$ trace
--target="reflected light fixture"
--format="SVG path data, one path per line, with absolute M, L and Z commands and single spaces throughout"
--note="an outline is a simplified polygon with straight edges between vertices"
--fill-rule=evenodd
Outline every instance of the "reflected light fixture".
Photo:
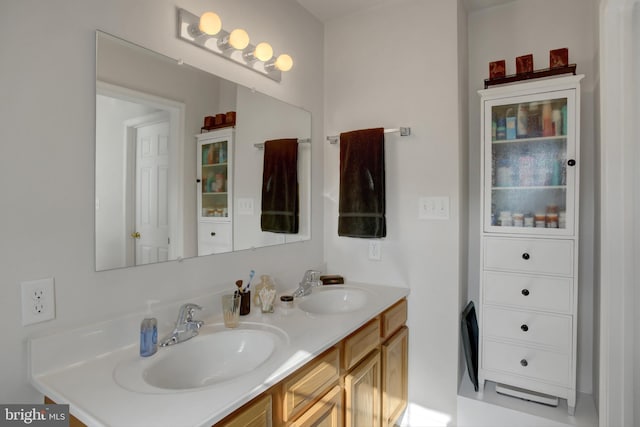
M 222 22 L 219 16 L 213 12 L 205 12 L 201 16 L 197 16 L 183 9 L 178 9 L 178 37 L 186 41 L 247 67 L 276 81 L 281 81 L 281 73 L 288 71 L 293 67 L 293 61 L 290 55 L 284 54 L 274 57 L 273 47 L 268 42 L 262 42 L 255 45 L 250 44 L 249 34 L 243 29 L 237 28 L 229 33 L 222 28 Z

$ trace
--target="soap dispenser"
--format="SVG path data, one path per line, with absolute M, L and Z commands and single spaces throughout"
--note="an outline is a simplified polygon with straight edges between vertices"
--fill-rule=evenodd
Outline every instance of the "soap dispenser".
M 140 356 L 145 357 L 151 356 L 157 352 L 157 319 L 151 316 L 151 304 L 156 301 L 147 301 L 147 317 L 142 320 L 140 330 Z

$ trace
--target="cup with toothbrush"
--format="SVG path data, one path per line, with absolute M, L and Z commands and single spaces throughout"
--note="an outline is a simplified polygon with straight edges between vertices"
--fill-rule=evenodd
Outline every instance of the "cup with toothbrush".
M 240 315 L 247 315 L 250 313 L 251 303 L 251 293 L 250 289 L 251 281 L 255 275 L 255 271 L 251 269 L 249 280 L 245 286 L 243 285 L 243 281 L 241 280 L 236 281 L 236 286 L 238 287 L 238 291 L 241 297 L 240 311 Z

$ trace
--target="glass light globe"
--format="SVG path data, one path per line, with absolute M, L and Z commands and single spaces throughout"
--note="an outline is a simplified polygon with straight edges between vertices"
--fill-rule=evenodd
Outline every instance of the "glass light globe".
M 293 62 L 292 57 L 286 54 L 280 54 L 276 60 L 275 65 L 278 69 L 285 72 L 290 70 L 293 66 Z
M 199 25 L 199 29 L 204 33 L 211 36 L 215 35 L 219 33 L 222 27 L 222 23 L 220 17 L 216 13 L 212 12 L 205 12 L 200 18 Z
M 249 42 L 249 37 L 246 31 L 242 29 L 234 29 L 229 36 L 229 44 L 234 48 L 239 50 L 243 50 L 248 46 Z
M 255 57 L 261 61 L 265 62 L 272 58 L 273 54 L 273 49 L 269 43 L 265 42 L 260 42 L 256 47 L 254 53 Z

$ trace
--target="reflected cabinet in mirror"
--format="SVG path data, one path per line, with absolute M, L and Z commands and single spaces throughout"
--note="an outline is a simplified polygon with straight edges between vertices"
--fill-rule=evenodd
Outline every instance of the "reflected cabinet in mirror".
M 95 256 L 98 271 L 294 242 L 310 239 L 311 144 L 298 143 L 297 159 L 298 199 L 298 232 L 262 232 L 261 220 L 264 150 L 255 146 L 274 139 L 311 139 L 311 118 L 309 112 L 102 32 L 96 32 L 96 63 Z M 222 127 L 203 132 L 204 118 L 225 115 L 228 111 L 232 120 L 223 122 Z

